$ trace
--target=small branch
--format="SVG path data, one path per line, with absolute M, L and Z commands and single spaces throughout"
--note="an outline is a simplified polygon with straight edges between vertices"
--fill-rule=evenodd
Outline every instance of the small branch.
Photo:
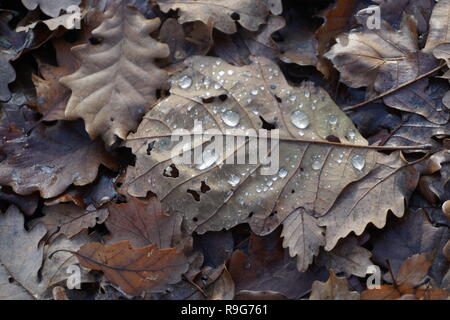
M 442 63 L 442 64 L 428 72 L 418 77 L 399 86 L 385 92 L 377 96 L 365 101 L 355 105 L 351 106 L 348 106 L 341 108 L 345 111 L 349 111 L 354 110 L 375 101 L 387 96 L 416 82 L 426 77 L 427 77 L 443 68 L 446 64 L 447 63 Z

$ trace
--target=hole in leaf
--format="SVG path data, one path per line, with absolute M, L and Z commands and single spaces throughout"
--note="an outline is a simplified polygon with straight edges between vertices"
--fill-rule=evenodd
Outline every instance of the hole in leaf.
M 224 94 L 223 94 L 219 96 L 219 99 L 222 101 L 226 101 L 228 99 L 228 95 Z
M 156 141 L 153 141 L 149 143 L 147 147 L 146 153 L 148 154 L 146 155 L 151 155 L 151 150 L 153 149 L 155 142 Z
M 194 190 L 189 189 L 188 188 L 187 193 L 191 194 L 195 201 L 200 201 L 200 197 L 199 193 Z
M 267 122 L 261 115 L 260 118 L 262 122 L 262 128 L 270 131 L 271 130 L 272 130 L 276 128 L 276 124 L 274 122 L 273 124 L 268 122 Z
M 163 176 L 172 178 L 176 178 L 179 177 L 179 171 L 175 165 L 176 164 L 171 164 L 171 165 L 164 169 Z
M 100 38 L 93 37 L 89 38 L 89 40 L 90 44 L 94 45 L 98 45 L 102 43 L 102 40 Z
M 9 277 L 8 280 L 9 283 L 13 283 L 14 281 L 15 280 L 11 277 Z
M 294 194 L 295 192 L 294 188 L 293 190 L 292 188 L 291 193 Z
M 282 99 L 276 95 L 275 94 L 275 98 L 279 104 L 280 103 L 282 102 Z
M 198 222 L 198 218 L 196 217 L 195 216 L 192 220 L 195 222 Z
M 201 187 L 200 189 L 202 193 L 205 193 L 211 190 L 211 188 L 204 182 L 206 181 L 201 181 Z
M 326 138 L 326 140 L 330 142 L 339 143 L 341 142 L 339 138 L 333 135 L 328 135 Z
M 214 101 L 214 97 L 210 97 L 208 98 L 202 98 L 202 102 L 205 103 L 212 103 Z
M 248 216 L 250 219 L 254 214 L 254 212 L 250 212 Z
M 231 18 L 235 21 L 241 20 L 240 19 L 240 14 L 236 12 L 234 12 L 231 14 Z

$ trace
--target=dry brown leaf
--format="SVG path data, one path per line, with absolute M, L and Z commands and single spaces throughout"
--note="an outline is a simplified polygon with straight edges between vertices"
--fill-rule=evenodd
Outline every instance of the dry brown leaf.
M 258 291 L 275 291 L 291 299 L 298 299 L 304 296 L 310 289 L 314 280 L 326 280 L 327 273 L 324 268 L 311 267 L 307 272 L 298 272 L 295 260 L 289 257 L 287 250 L 283 250 L 279 236 L 279 232 L 274 232 L 266 237 L 259 237 L 252 234 L 249 241 L 248 253 L 238 250 L 234 251 L 228 263 L 228 268 L 235 283 L 236 293 L 243 290 Z
M 210 300 L 233 300 L 235 293 L 235 287 L 234 282 L 228 270 L 225 267 L 221 275 L 212 285 L 208 287 L 207 294 Z
M 115 204 L 108 206 L 109 217 L 106 221 L 106 226 L 111 233 L 108 243 L 114 243 L 126 240 L 130 242 L 133 247 L 144 247 L 151 244 L 155 244 L 161 249 L 176 247 L 179 243 L 181 239 L 181 217 L 167 214 L 162 210 L 161 205 L 157 198 L 153 197 L 148 200 L 143 200 L 129 196 L 127 203 Z
M 395 282 L 394 285 L 383 285 L 378 289 L 372 289 L 366 290 L 361 293 L 361 300 L 389 300 L 398 299 L 406 294 L 410 294 L 414 295 L 416 299 L 431 300 L 437 299 L 439 300 L 448 298 L 450 295 L 447 291 L 437 288 L 416 288 L 423 283 L 422 282 L 427 274 L 432 262 L 430 253 L 425 253 L 421 254 L 417 254 L 410 257 L 404 262 L 395 278 Z
M 52 0 L 22 0 L 23 5 L 29 10 L 35 10 L 38 6 L 46 14 L 52 17 L 58 17 L 62 10 L 66 10 L 73 6 L 78 7 L 82 0 L 60 0 L 56 1 Z
M 143 248 L 134 249 L 128 241 L 123 241 L 106 247 L 100 243 L 94 242 L 83 245 L 78 252 L 74 252 L 79 260 L 81 265 L 90 269 L 103 271 L 107 279 L 118 286 L 128 294 L 136 296 L 141 294 L 144 290 L 154 292 L 162 291 L 168 284 L 172 284 L 181 280 L 181 275 L 187 271 L 188 264 L 185 256 L 174 248 L 168 249 L 158 249 L 156 245 L 150 245 Z
M 369 266 L 373 265 L 370 259 L 372 255 L 370 251 L 360 246 L 356 238 L 352 236 L 350 236 L 339 242 L 330 252 L 324 251 L 320 253 L 316 263 L 320 266 L 324 266 L 329 270 L 331 269 L 338 273 L 344 273 L 345 276 L 349 276 L 354 275 L 361 278 L 365 277 Z
M 211 18 L 215 28 L 227 34 L 231 34 L 237 32 L 236 21 L 245 28 L 252 31 L 257 31 L 259 26 L 264 23 L 271 9 L 275 12 L 280 12 L 281 4 L 281 0 L 273 0 L 269 1 L 265 0 L 204 0 L 200 2 L 184 0 L 159 0 L 157 2 L 163 12 L 167 12 L 171 9 L 178 10 L 180 16 L 178 20 L 182 24 L 199 20 L 207 24 Z
M 348 30 L 349 23 L 358 4 L 358 0 L 337 0 L 334 5 L 326 10 L 322 15 L 324 22 L 320 28 L 315 33 L 315 37 L 318 41 L 317 46 L 317 52 L 319 59 L 317 66 L 318 70 L 324 74 L 327 78 L 331 76 L 332 66 L 328 60 L 323 57 L 323 56 L 329 48 L 338 34 Z
M 24 226 L 24 217 L 15 206 L 10 206 L 6 213 L 0 215 L 0 300 L 25 300 L 40 299 L 43 291 L 39 283 L 38 272 L 41 267 L 43 259 L 43 246 L 38 244 L 46 233 L 45 227 L 39 224 L 29 232 L 25 231 Z
M 347 280 L 346 278 L 340 278 L 336 276 L 334 272 L 331 269 L 329 279 L 325 282 L 315 281 L 312 285 L 312 291 L 309 300 L 359 300 L 360 296 L 358 292 L 349 290 Z
M 92 228 L 97 224 L 103 223 L 108 217 L 108 212 L 106 209 L 94 210 L 86 210 L 70 203 L 68 204 L 61 204 L 43 208 L 44 217 L 39 218 L 32 220 L 32 226 L 41 223 L 46 227 L 50 235 L 56 238 L 60 234 L 64 234 L 67 238 L 71 238 L 88 228 Z
M 405 209 L 405 200 L 409 199 L 417 184 L 419 176 L 418 171 L 412 166 L 407 165 L 404 160 L 402 160 L 396 152 L 389 156 L 379 157 L 376 168 L 362 179 L 348 186 L 344 193 L 339 197 L 332 208 L 328 211 L 326 215 L 320 218 L 320 224 L 326 227 L 326 244 L 325 248 L 328 252 L 337 244 L 338 240 L 345 237 L 352 231 L 357 235 L 361 235 L 370 222 L 378 228 L 384 228 L 386 221 L 386 217 L 389 211 L 393 212 L 395 216 L 402 217 Z
M 70 97 L 71 91 L 59 82 L 61 78 L 74 72 L 80 67 L 80 63 L 71 50 L 75 46 L 83 44 L 92 36 L 91 32 L 100 25 L 104 18 L 104 14 L 97 10 L 88 12 L 86 16 L 86 23 L 84 23 L 79 38 L 75 43 L 69 42 L 62 38 L 56 39 L 52 41 L 54 47 L 56 52 L 57 66 L 44 63 L 39 63 L 39 75 L 32 75 L 32 79 L 36 89 L 37 99 L 31 106 L 37 109 L 43 116 L 43 120 L 49 121 L 56 120 L 61 120 L 65 119 L 65 110 Z
M 157 29 L 160 23 L 159 19 L 146 20 L 136 9 L 122 2 L 110 7 L 106 13 L 107 19 L 96 29 L 92 32 L 93 36 L 101 39 L 101 44 L 87 44 L 75 47 L 74 51 L 81 59 L 81 68 L 73 74 L 65 77 L 59 81 L 72 89 L 72 95 L 67 105 L 65 114 L 68 119 L 84 118 L 86 130 L 93 139 L 101 134 L 107 145 L 112 145 L 118 138 L 125 139 L 128 133 L 136 128 L 142 116 L 156 99 L 156 90 L 165 88 L 167 74 L 155 65 L 155 59 L 165 58 L 170 54 L 167 45 L 159 43 L 148 35 Z
M 449 22 L 450 16 L 450 0 L 439 0 L 435 5 L 429 22 L 430 26 L 426 45 L 424 50 L 428 51 L 432 51 L 436 47 L 441 44 L 450 42 L 450 26 Z
M 437 66 L 437 61 L 431 54 L 419 50 L 415 22 L 412 17 L 405 16 L 400 31 L 395 30 L 383 20 L 381 30 L 364 28 L 359 30 L 354 30 L 339 37 L 337 42 L 325 56 L 332 61 L 334 65 L 340 72 L 341 81 L 349 86 L 357 88 L 362 87 L 368 87 L 373 90 L 375 94 L 386 92 L 416 79 L 425 74 Z M 449 120 L 450 114 L 447 110 L 443 110 L 441 101 L 435 102 L 425 91 L 428 86 L 428 79 L 422 79 L 385 97 L 384 102 L 389 106 L 404 111 L 416 113 L 425 117 L 432 122 L 444 125 Z

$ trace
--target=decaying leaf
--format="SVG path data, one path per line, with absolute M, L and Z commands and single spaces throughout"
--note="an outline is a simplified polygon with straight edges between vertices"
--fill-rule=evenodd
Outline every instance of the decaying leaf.
M 315 281 L 312 285 L 312 290 L 311 294 L 309 298 L 311 300 L 359 300 L 359 293 L 355 291 L 350 291 L 348 288 L 348 284 L 346 279 L 337 277 L 333 271 L 330 271 L 329 279 L 325 282 Z
M 206 25 L 211 18 L 216 29 L 228 34 L 237 32 L 236 21 L 245 28 L 252 31 L 257 31 L 258 27 L 265 22 L 266 18 L 269 14 L 271 8 L 276 8 L 274 12 L 280 12 L 281 4 L 281 0 L 270 0 L 272 1 L 260 0 L 204 0 L 200 2 L 184 0 L 159 0 L 157 2 L 163 12 L 167 12 L 171 9 L 178 10 L 180 18 L 178 19 L 181 24 L 198 20 L 203 21 Z
M 50 235 L 54 237 L 60 234 L 64 234 L 67 238 L 71 238 L 88 228 L 93 228 L 96 224 L 100 224 L 104 222 L 108 216 L 108 212 L 106 209 L 94 210 L 86 210 L 70 203 L 68 204 L 61 204 L 43 208 L 44 217 L 33 220 L 33 225 L 41 223 L 46 227 Z
M 305 295 L 315 280 L 325 280 L 327 275 L 326 269 L 320 268 L 313 268 L 306 272 L 298 272 L 295 260 L 289 257 L 287 251 L 282 249 L 278 231 L 267 236 L 261 237 L 251 236 L 247 254 L 239 250 L 235 250 L 229 262 L 229 270 L 235 282 L 236 293 L 243 290 L 260 291 L 272 290 L 282 294 L 291 299 L 298 299 Z
M 167 249 L 158 249 L 156 245 L 151 245 L 141 248 L 134 249 L 128 241 L 123 241 L 113 245 L 105 246 L 100 243 L 93 242 L 84 245 L 75 253 L 81 265 L 90 269 L 103 271 L 107 279 L 119 286 L 127 293 L 131 295 L 139 295 L 145 290 L 155 292 L 163 290 L 166 285 L 175 283 L 181 280 L 181 276 L 187 269 L 188 265 L 184 254 L 177 252 L 175 248 Z
M 46 233 L 46 229 L 42 225 L 38 225 L 29 232 L 25 231 L 24 226 L 24 217 L 15 206 L 11 206 L 6 213 L 0 215 L 0 299 L 5 300 L 28 300 L 41 298 L 42 290 L 39 284 L 38 273 L 43 260 L 43 247 L 39 243 Z
M 111 204 L 108 208 L 109 216 L 106 222 L 106 226 L 111 233 L 110 239 L 108 239 L 108 243 L 114 243 L 126 240 L 130 242 L 133 247 L 144 247 L 154 243 L 161 249 L 165 249 L 175 247 L 181 241 L 181 217 L 165 214 L 158 200 L 154 197 L 148 200 L 143 200 L 129 196 L 127 203 L 117 204 Z
M 13 67 L 11 66 L 10 61 L 16 59 L 20 54 L 23 49 L 29 45 L 29 39 L 26 33 L 19 33 L 12 30 L 9 24 L 13 17 L 11 12 L 0 10 L 0 101 L 7 101 L 12 97 L 8 85 L 16 79 L 16 73 Z
M 117 138 L 125 139 L 128 132 L 136 128 L 142 116 L 156 99 L 156 90 L 166 88 L 166 73 L 155 65 L 155 59 L 167 57 L 169 53 L 167 45 L 159 43 L 151 38 L 149 34 L 157 29 L 160 23 L 158 19 L 147 20 L 134 8 L 127 6 L 124 1 L 112 6 L 106 12 L 107 19 L 96 29 L 92 32 L 93 36 L 101 39 L 101 44 L 87 44 L 75 47 L 74 51 L 81 59 L 81 68 L 73 74 L 62 78 L 61 82 L 72 89 L 72 95 L 67 105 L 65 114 L 68 119 L 84 118 L 86 130 L 92 138 L 101 135 L 108 145 L 112 145 Z
M 81 0 L 59 0 L 56 2 L 52 0 L 22 0 L 23 5 L 30 10 L 35 10 L 38 6 L 46 14 L 52 17 L 56 17 L 59 16 L 61 11 L 63 10 L 67 11 L 69 9 L 73 6 L 78 8 L 79 3 L 80 4 Z
M 415 21 L 410 17 L 405 16 L 400 31 L 393 29 L 387 22 L 382 21 L 382 30 L 365 28 L 352 31 L 339 37 L 337 42 L 325 56 L 332 61 L 334 65 L 340 72 L 341 81 L 349 86 L 357 88 L 362 87 L 368 87 L 377 93 L 384 93 L 416 79 L 425 74 L 437 66 L 437 60 L 429 53 L 420 51 L 418 45 Z M 384 98 L 385 103 L 391 107 L 404 111 L 416 113 L 425 117 L 432 122 L 440 124 L 448 123 L 449 112 L 441 108 L 425 91 L 428 86 L 428 79 L 422 79 Z M 365 21 L 360 22 L 366 25 Z
M 298 88 L 289 87 L 274 64 L 263 58 L 257 58 L 251 65 L 238 68 L 229 65 L 217 58 L 195 57 L 188 61 L 190 68 L 174 76 L 171 96 L 164 100 L 147 113 L 136 134 L 129 135 L 127 144 L 137 156 L 136 166 L 128 169 L 127 176 L 128 192 L 134 196 L 144 196 L 148 190 L 156 193 L 169 213 L 185 215 L 187 229 L 203 232 L 231 227 L 239 223 L 248 221 L 257 233 L 267 233 L 274 229 L 287 215 L 297 208 L 302 207 L 316 215 L 324 215 L 342 188 L 351 181 L 356 181 L 368 173 L 374 164 L 376 152 L 365 148 L 366 141 L 359 135 L 353 125 L 328 97 L 324 91 L 307 83 Z M 228 129 L 238 128 L 258 130 L 268 123 L 280 130 L 280 168 L 266 176 L 260 174 L 261 163 L 240 165 L 213 165 L 219 157 L 209 156 L 206 149 L 203 161 L 195 165 L 174 164 L 171 154 L 174 145 L 169 138 L 172 128 L 184 128 L 188 131 L 192 130 L 196 121 L 202 121 L 203 129 L 216 129 L 223 133 Z M 233 158 L 238 149 L 243 149 L 249 142 L 241 141 L 235 146 L 229 146 L 222 159 Z M 332 135 L 346 144 L 331 143 L 325 139 Z M 290 196 L 303 190 L 296 198 Z M 352 144 L 359 144 L 359 148 L 352 148 Z M 199 196 L 197 201 L 192 192 Z M 213 102 L 203 102 L 213 98 Z M 272 212 L 277 213 L 269 217 Z
M 327 269 L 331 269 L 336 272 L 345 274 L 347 276 L 354 275 L 360 277 L 365 277 L 369 266 L 374 265 L 371 261 L 371 252 L 359 245 L 357 239 L 354 237 L 347 237 L 339 243 L 330 252 L 324 251 L 319 254 L 317 261 L 318 265 L 327 267 Z
M 405 208 L 405 200 L 407 200 L 416 186 L 418 181 L 419 175 L 418 171 L 412 166 L 407 165 L 395 152 L 387 157 L 380 157 L 378 164 L 375 169 L 362 179 L 348 186 L 344 193 L 337 200 L 334 205 L 325 216 L 320 218 L 320 224 L 326 227 L 326 244 L 325 249 L 330 250 L 334 247 L 339 239 L 347 236 L 352 231 L 357 235 L 361 234 L 370 222 L 378 228 L 384 228 L 386 221 L 386 217 L 389 210 L 397 217 L 403 216 Z
M 58 65 L 56 66 L 45 63 L 39 63 L 39 75 L 33 75 L 32 79 L 37 91 L 37 97 L 36 102 L 31 105 L 44 115 L 44 120 L 50 121 L 55 120 L 61 120 L 65 119 L 65 110 L 71 93 L 69 89 L 60 83 L 61 78 L 74 72 L 80 67 L 80 63 L 74 54 L 71 50 L 75 46 L 83 44 L 92 36 L 91 31 L 98 27 L 104 18 L 104 16 L 99 10 L 86 14 L 86 23 L 83 24 L 83 28 L 79 38 L 75 43 L 73 43 L 61 38 L 53 40 L 52 43 L 56 52 Z
M 426 253 L 414 255 L 408 258 L 402 265 L 396 276 L 394 285 L 383 285 L 378 289 L 371 289 L 361 292 L 361 300 L 389 300 L 398 299 L 407 294 L 412 294 L 415 299 L 426 300 L 445 299 L 449 297 L 449 292 L 438 288 L 431 288 L 427 285 L 421 286 L 431 264 L 430 254 Z
M 5 142 L 1 151 L 6 155 L 6 159 L 0 162 L 0 184 L 11 186 L 16 193 L 23 195 L 28 195 L 35 191 L 39 191 L 42 197 L 47 198 L 57 196 L 72 184 L 79 185 L 85 185 L 95 180 L 99 165 L 103 164 L 111 168 L 116 166 L 101 144 L 99 140 L 91 141 L 85 132 L 80 127 L 78 122 L 72 124 L 61 122 L 53 126 L 38 125 L 28 136 L 26 132 L 16 138 Z

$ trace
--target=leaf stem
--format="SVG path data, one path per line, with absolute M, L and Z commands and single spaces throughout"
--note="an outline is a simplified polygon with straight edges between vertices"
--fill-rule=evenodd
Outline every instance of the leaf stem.
M 416 82 L 438 71 L 443 68 L 446 64 L 447 63 L 442 63 L 437 67 L 424 74 L 420 75 L 420 76 L 399 86 L 389 90 L 379 95 L 367 100 L 355 105 L 343 107 L 343 111 L 351 111 L 361 107 L 387 96 Z

